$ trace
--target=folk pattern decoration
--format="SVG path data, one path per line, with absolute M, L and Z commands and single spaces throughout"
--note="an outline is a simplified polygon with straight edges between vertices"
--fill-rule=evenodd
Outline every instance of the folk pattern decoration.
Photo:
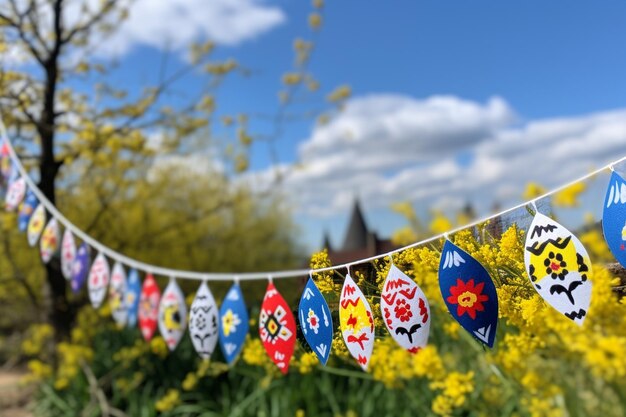
M 114 320 L 119 327 L 125 326 L 128 316 L 128 312 L 127 307 L 124 301 L 124 298 L 127 291 L 127 279 L 124 267 L 118 262 L 116 262 L 113 267 L 109 287 L 109 304 L 112 316 Z
M 106 295 L 110 278 L 110 268 L 107 260 L 103 253 L 99 253 L 96 257 L 91 267 L 88 278 L 88 283 L 87 283 L 90 302 L 94 308 L 99 308 L 102 304 Z
M 27 230 L 30 219 L 36 208 L 39 204 L 38 200 L 34 193 L 29 189 L 26 191 L 26 195 L 19 208 L 18 213 L 18 231 L 23 232 Z
M 15 211 L 24 198 L 25 196 L 27 186 L 24 178 L 20 178 L 10 183 L 5 198 L 5 207 L 7 211 Z
M 126 323 L 128 327 L 133 327 L 137 325 L 139 304 L 141 294 L 142 286 L 138 271 L 135 269 L 130 269 L 127 279 L 127 286 L 124 295 L 124 306 L 126 310 L 127 319 Z
M 163 293 L 159 305 L 159 310 L 158 314 L 159 318 L 158 324 L 159 330 L 170 351 L 174 350 L 180 341 L 185 331 L 187 324 L 187 309 L 184 296 L 175 279 L 171 279 Z
M 430 326 L 430 310 L 428 301 L 422 290 L 413 280 L 392 264 L 383 285 L 380 304 L 383 320 L 387 329 L 394 340 L 401 346 L 412 353 L 416 353 L 427 344 Z
M 66 229 L 63 234 L 61 246 L 61 270 L 63 275 L 67 280 L 71 280 L 72 274 L 73 263 L 76 256 L 76 251 L 77 251 L 74 237 L 72 233 L 69 229 Z
M 189 324 L 189 332 L 192 343 L 197 353 L 204 359 L 209 359 L 214 351 L 218 340 L 218 314 L 216 302 L 206 282 L 202 282 L 191 305 Z
M 626 266 L 626 181 L 618 173 L 614 171 L 611 176 L 605 199 L 602 222 L 604 236 L 608 246 L 616 259 L 622 266 Z
M 5 183 L 9 180 L 14 164 L 11 158 L 9 149 L 9 145 L 5 139 L 2 144 L 0 148 L 0 172 Z
M 267 353 L 270 358 L 277 366 L 283 374 L 288 373 L 289 363 L 294 351 L 296 339 L 296 325 L 294 316 L 285 300 L 275 287 L 271 281 L 266 290 L 261 309 L 259 320 L 259 334 L 262 342 Z
M 540 295 L 554 308 L 581 326 L 589 310 L 592 284 L 592 271 L 589 257 L 583 245 L 571 232 L 561 225 L 543 214 L 537 213 L 534 218 L 527 233 L 525 245 L 525 263 L 528 275 L 533 285 Z
M 75 294 L 79 292 L 86 281 L 89 270 L 90 256 L 90 252 L 89 247 L 86 243 L 82 243 L 78 249 L 76 256 L 72 264 L 72 271 L 71 286 L 72 290 Z
M 159 309 L 160 291 L 158 286 L 152 274 L 147 274 L 144 280 L 139 302 L 138 315 L 138 322 L 142 335 L 146 341 L 150 341 L 152 338 L 157 327 Z
M 42 233 L 40 241 L 40 255 L 44 263 L 48 263 L 56 253 L 59 247 L 60 233 L 58 222 L 56 218 L 51 218 Z
M 33 247 L 36 245 L 43 230 L 45 226 L 46 220 L 46 214 L 45 207 L 41 204 L 39 204 L 29 219 L 29 223 L 27 229 L 27 239 L 30 246 Z
M 364 295 L 348 273 L 347 273 L 341 292 L 339 309 L 340 327 L 344 341 L 350 353 L 356 360 L 363 370 L 367 370 L 373 349 L 374 341 L 374 322 L 371 308 Z
M 330 355 L 333 335 L 333 326 L 331 313 L 327 303 L 322 294 L 314 283 L 313 279 L 309 278 L 301 297 L 298 310 L 298 316 L 300 323 L 300 327 L 307 342 L 322 364 L 326 364 Z
M 224 299 L 220 308 L 218 325 L 219 329 L 219 341 L 221 350 L 228 364 L 232 364 L 240 353 L 246 338 L 249 328 L 249 318 L 242 291 L 238 283 L 236 283 L 231 286 Z
M 441 294 L 452 317 L 470 334 L 490 348 L 494 345 L 496 334 L 498 318 L 498 302 L 496 288 L 487 270 L 475 259 L 450 241 L 446 240 L 441 255 L 439 270 L 439 283 Z

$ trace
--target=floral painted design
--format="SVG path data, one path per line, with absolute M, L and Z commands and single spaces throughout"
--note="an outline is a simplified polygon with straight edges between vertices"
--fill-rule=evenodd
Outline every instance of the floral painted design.
M 231 309 L 228 309 L 222 318 L 222 327 L 224 335 L 227 336 L 237 331 L 237 326 L 242 323 L 238 315 L 234 313 Z
M 564 259 L 563 254 L 550 251 L 548 257 L 544 259 L 544 264 L 546 267 L 546 274 L 550 275 L 553 279 L 557 279 L 564 280 L 565 276 L 570 272 L 566 269 L 567 263 Z
M 396 317 L 402 322 L 408 322 L 414 314 L 411 311 L 411 307 L 405 299 L 398 299 L 395 306 L 394 311 Z
M 310 329 L 314 331 L 315 334 L 317 334 L 319 329 L 319 319 L 318 317 L 313 310 L 313 309 L 309 308 L 308 315 L 307 319 L 306 319 Z
M 466 312 L 472 319 L 476 319 L 476 311 L 484 311 L 485 308 L 483 303 L 488 301 L 489 297 L 483 293 L 484 283 L 475 284 L 473 278 L 464 283 L 461 279 L 457 279 L 456 286 L 451 286 L 450 291 L 451 295 L 446 298 L 449 303 L 457 305 L 457 314 L 460 318 Z

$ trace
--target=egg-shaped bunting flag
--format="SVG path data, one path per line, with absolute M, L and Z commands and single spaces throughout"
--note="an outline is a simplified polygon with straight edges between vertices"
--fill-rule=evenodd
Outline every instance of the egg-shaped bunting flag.
M 119 262 L 116 261 L 112 269 L 109 287 L 109 305 L 113 319 L 119 327 L 123 327 L 126 323 L 128 314 L 124 299 L 127 289 L 127 281 L 125 269 Z
M 140 297 L 138 313 L 138 319 L 139 327 L 145 340 L 149 342 L 152 338 L 157 327 L 158 319 L 160 295 L 160 290 L 152 274 L 148 273 L 144 280 Z
M 142 286 L 138 271 L 135 269 L 130 269 L 129 273 L 128 273 L 126 290 L 124 294 L 124 306 L 126 310 L 126 323 L 128 327 L 133 327 L 137 324 L 138 318 L 138 312 Z
M 11 159 L 11 163 L 9 168 L 8 177 L 5 177 L 5 181 L 4 184 L 6 184 L 6 188 L 3 189 L 3 197 L 6 197 L 6 193 L 12 186 L 12 184 L 20 178 L 20 173 L 17 167 L 13 162 Z
M 13 162 L 10 155 L 9 146 L 5 139 L 0 148 L 0 172 L 5 183 L 7 183 L 11 175 L 13 168 Z
M 533 285 L 538 292 L 550 305 L 570 319 L 581 325 L 587 315 L 590 303 L 592 271 L 589 257 L 583 245 L 571 232 L 554 220 L 542 214 L 537 212 L 527 232 L 524 255 L 527 272 Z
M 28 189 L 24 199 L 20 205 L 18 213 L 18 229 L 21 233 L 27 230 L 31 217 L 35 210 L 38 205 L 39 207 L 39 202 L 36 196 L 32 191 L 33 190 Z
M 221 350 L 228 364 L 232 364 L 239 354 L 245 341 L 249 328 L 249 318 L 242 291 L 238 283 L 234 283 L 230 288 L 222 302 L 219 313 L 219 341 Z
M 49 221 L 42 233 L 40 241 L 40 254 L 43 262 L 48 263 L 52 258 L 58 250 L 60 238 L 60 231 L 57 219 L 53 217 Z
M 76 255 L 72 264 L 72 269 L 71 288 L 74 293 L 78 293 L 82 287 L 86 279 L 89 272 L 90 254 L 89 246 L 85 243 L 82 243 L 78 249 Z
M 8 188 L 5 198 L 5 207 L 7 211 L 15 211 L 23 200 L 25 196 L 26 190 L 26 183 L 24 178 L 19 178 L 12 182 Z
M 603 233 L 608 246 L 616 259 L 621 265 L 626 267 L 626 180 L 613 170 L 609 183 L 605 199 L 602 221 Z
M 63 275 L 67 280 L 71 280 L 73 272 L 73 263 L 76 256 L 76 251 L 77 251 L 74 237 L 72 232 L 68 229 L 66 229 L 63 234 L 61 245 L 61 270 Z
M 303 335 L 311 348 L 315 353 L 323 365 L 327 363 L 331 350 L 333 334 L 333 328 L 331 312 L 326 301 L 311 277 L 310 277 L 305 287 L 300 300 L 298 311 L 299 320 Z
M 259 320 L 259 333 L 261 340 L 268 355 L 284 375 L 288 372 L 289 363 L 295 349 L 296 335 L 296 326 L 295 319 L 286 301 L 274 286 L 273 282 L 269 281 L 261 308 Z
M 498 300 L 495 286 L 487 270 L 475 259 L 450 241 L 446 239 L 441 254 L 439 269 L 439 283 L 441 294 L 450 313 L 459 324 L 469 333 L 483 343 L 491 348 L 495 341 L 498 319 Z
M 39 204 L 33 213 L 29 220 L 27 231 L 27 236 L 28 242 L 31 247 L 35 246 L 45 226 L 46 220 L 46 214 L 45 207 L 41 204 Z
M 198 289 L 190 308 L 189 327 L 189 332 L 192 343 L 197 353 L 204 359 L 209 359 L 215 349 L 218 339 L 218 314 L 216 302 L 206 282 L 202 282 Z
M 364 295 L 360 289 L 348 273 L 345 278 L 340 297 L 339 311 L 340 327 L 344 341 L 350 353 L 357 361 L 363 370 L 367 370 L 373 349 L 374 343 L 374 321 L 371 308 Z
M 394 340 L 401 346 L 412 353 L 416 353 L 427 344 L 430 327 L 430 310 L 428 300 L 419 286 L 392 263 L 384 283 L 380 303 L 381 313 L 386 327 Z
M 174 350 L 180 341 L 187 325 L 187 309 L 184 296 L 180 288 L 177 284 L 175 279 L 171 278 L 162 295 L 159 305 L 159 319 L 158 324 L 159 330 L 167 345 L 171 352 Z
M 97 309 L 101 306 L 106 295 L 110 278 L 110 267 L 108 262 L 103 253 L 98 253 L 90 269 L 88 279 L 88 292 L 90 301 L 93 307 Z

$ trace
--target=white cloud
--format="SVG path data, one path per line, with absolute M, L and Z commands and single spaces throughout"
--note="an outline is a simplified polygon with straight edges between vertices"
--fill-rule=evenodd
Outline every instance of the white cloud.
M 218 44 L 232 46 L 253 39 L 283 23 L 287 19 L 284 13 L 279 7 L 267 5 L 263 0 L 122 0 L 118 3 L 123 6 L 129 6 L 129 18 L 120 24 L 113 15 L 110 23 L 115 24 L 115 31 L 109 37 L 95 36 L 92 41 L 95 54 L 102 57 L 121 56 L 138 46 L 147 46 L 161 49 L 166 47 L 179 52 L 193 41 L 211 40 Z M 63 16 L 66 27 L 71 28 L 90 19 L 94 12 L 100 8 L 101 0 L 84 0 L 68 3 Z M 52 13 L 49 6 L 43 4 L 38 11 L 40 28 L 44 33 L 49 32 L 52 27 Z M 18 1 L 18 10 L 24 10 L 30 2 Z
M 101 50 L 101 53 L 112 53 L 123 54 L 139 44 L 159 48 L 168 47 L 178 51 L 193 41 L 208 39 L 222 45 L 236 45 L 256 37 L 272 29 L 285 21 L 285 15 L 282 10 L 274 6 L 269 6 L 258 0 L 139 0 L 131 6 L 129 18 Z
M 367 202 L 368 209 L 384 208 L 397 201 L 411 201 L 423 207 L 440 206 L 454 201 L 457 206 L 469 200 L 482 211 L 486 211 L 496 202 L 503 203 L 520 198 L 527 183 L 534 180 L 550 188 L 565 183 L 626 154 L 626 108 L 574 117 L 517 122 L 512 109 L 501 98 L 492 98 L 485 104 L 465 100 L 455 97 L 433 97 L 423 100 L 394 95 L 372 95 L 351 100 L 344 112 L 326 126 L 316 127 L 300 149 L 301 167 L 287 174 L 283 186 L 301 212 L 318 217 L 348 212 L 354 194 Z

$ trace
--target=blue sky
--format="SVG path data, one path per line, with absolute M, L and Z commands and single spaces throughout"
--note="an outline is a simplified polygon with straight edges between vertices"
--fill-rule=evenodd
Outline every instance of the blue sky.
M 336 244 L 341 241 L 352 200 L 357 195 L 362 198 L 368 222 L 384 236 L 403 225 L 403 220 L 388 210 L 391 203 L 404 200 L 412 202 L 420 214 L 426 216 L 431 206 L 452 212 L 469 200 L 482 215 L 488 214 L 495 201 L 506 207 L 520 202 L 525 183 L 533 180 L 552 188 L 626 154 L 626 2 L 538 1 L 511 2 L 493 1 L 409 1 L 381 2 L 345 0 L 325 2 L 323 26 L 317 35 L 311 70 L 321 83 L 321 93 L 308 98 L 307 107 L 325 107 L 324 95 L 338 85 L 349 84 L 354 94 L 346 109 L 327 126 L 317 126 L 310 120 L 290 125 L 277 145 L 282 170 L 297 161 L 304 167 L 285 181 L 283 191 L 290 197 L 302 230 L 302 240 L 313 250 L 327 228 Z M 230 79 L 218 92 L 220 112 L 275 113 L 281 75 L 292 68 L 292 45 L 294 37 L 312 38 L 305 21 L 312 8 L 308 1 L 203 0 L 154 1 L 140 0 L 114 49 L 105 48 L 102 57 L 116 56 L 123 64 L 117 76 L 128 84 L 142 85 L 147 79 L 152 81 L 165 44 L 173 48 L 172 67 L 182 58 L 182 47 L 191 39 L 213 38 L 219 44 L 216 57 L 233 57 L 255 73 L 252 77 Z M 264 146 L 255 145 L 250 176 L 263 181 L 272 162 Z M 194 90 L 199 79 L 186 79 L 183 88 Z M 268 127 L 255 120 L 252 126 L 261 133 Z M 591 200 L 576 215 L 595 206 Z

